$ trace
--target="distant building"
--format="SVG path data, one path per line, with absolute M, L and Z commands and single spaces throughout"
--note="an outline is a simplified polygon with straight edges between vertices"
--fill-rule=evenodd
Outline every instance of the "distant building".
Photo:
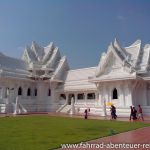
M 0 52 L 0 113 L 11 113 L 18 114 L 22 113 L 45 112 L 81 113 L 83 113 L 85 109 L 90 109 L 90 113 L 93 114 L 102 116 L 103 115 L 110 114 L 109 104 L 114 104 L 117 109 L 117 114 L 121 116 L 128 116 L 130 112 L 130 106 L 134 105 L 135 107 L 140 104 L 143 108 L 143 113 L 150 116 L 150 45 L 146 44 L 143 48 L 141 45 L 141 41 L 138 40 L 130 46 L 122 48 L 115 39 L 108 48 L 107 52 L 102 54 L 98 66 L 94 67 L 71 70 L 69 68 L 66 57 L 61 57 L 58 47 L 55 47 L 53 43 L 51 43 L 46 47 L 42 47 L 33 41 L 31 47 L 26 47 L 21 60 L 6 56 Z

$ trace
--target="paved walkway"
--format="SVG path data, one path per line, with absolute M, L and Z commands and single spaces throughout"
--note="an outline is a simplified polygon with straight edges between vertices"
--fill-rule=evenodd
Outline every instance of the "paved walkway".
M 84 148 L 69 148 L 69 150 L 75 150 L 79 149 L 86 150 L 90 149 L 95 150 L 101 149 L 102 150 L 120 150 L 124 149 L 133 150 L 150 150 L 150 127 L 146 127 L 144 128 L 139 129 L 132 131 L 126 132 L 111 136 L 102 138 L 96 140 L 88 141 L 88 144 L 92 144 L 91 146 L 96 148 L 93 148 L 89 148 L 88 145 L 84 145 L 83 144 Z M 100 144 L 99 147 L 100 148 L 96 147 L 97 144 L 97 147 L 99 143 Z M 65 150 L 68 148 L 63 148 L 65 149 L 61 149 L 61 150 Z M 115 143 L 116 148 L 113 148 L 114 146 Z M 119 145 L 120 144 L 121 144 L 123 145 Z M 146 144 L 148 145 L 143 145 Z M 111 145 L 112 147 L 109 146 Z M 120 146 L 120 148 L 118 147 Z M 129 147 L 130 145 L 130 149 Z
M 48 115 L 53 116 L 60 116 L 64 117 L 77 118 L 84 118 L 84 115 L 82 114 L 75 115 L 71 115 L 63 113 L 48 113 Z M 90 115 L 89 114 L 88 119 L 92 119 L 105 120 L 110 120 L 111 117 L 110 116 L 104 117 L 96 115 Z M 129 121 L 129 117 L 119 117 L 118 116 L 117 121 Z M 150 116 L 144 116 L 144 122 L 146 123 L 150 123 Z
M 99 148 L 89 148 L 88 146 L 90 145 L 83 145 L 81 146 L 85 147 L 87 148 L 63 148 L 59 150 L 68 150 L 66 149 L 73 150 L 87 150 L 89 149 L 96 150 L 100 149 L 98 150 L 121 150 L 125 149 L 130 150 L 150 150 L 150 127 L 145 127 L 140 129 L 139 129 L 123 133 L 122 133 L 115 135 L 98 139 L 96 140 L 88 141 L 87 143 L 89 144 L 93 144 L 93 147 L 97 145 L 99 145 Z M 70 116 L 63 114 L 55 114 L 51 113 L 53 114 L 48 114 L 52 116 L 58 115 L 56 116 L 64 116 L 69 117 L 82 118 L 85 116 L 81 115 L 76 115 Z M 106 117 L 94 116 L 89 116 L 89 119 L 103 119 L 110 120 L 110 116 Z M 125 117 L 121 117 L 116 119 L 119 121 L 129 121 L 129 118 Z M 144 120 L 145 118 L 144 122 L 146 123 L 150 123 L 150 117 L 148 116 L 146 117 L 145 115 Z M 117 147 L 117 148 L 111 148 L 110 145 L 111 143 L 116 145 L 117 146 L 117 143 L 121 148 Z M 144 144 L 147 144 L 147 149 Z M 130 148 L 127 146 L 131 146 Z M 85 144 L 87 144 L 86 143 L 82 143 Z M 122 145 L 120 145 L 118 144 L 122 144 Z M 131 145 L 127 145 L 128 144 L 130 144 Z M 126 144 L 126 145 L 123 145 L 124 144 Z M 115 145 L 111 145 L 113 146 Z

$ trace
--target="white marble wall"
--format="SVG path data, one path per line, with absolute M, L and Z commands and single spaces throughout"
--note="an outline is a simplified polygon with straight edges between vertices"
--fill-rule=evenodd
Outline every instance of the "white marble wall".
M 8 78 L 10 79 L 1 79 L 0 82 L 0 98 L 0 104 L 5 104 L 7 100 L 10 103 L 14 103 L 16 102 L 16 98 L 18 95 L 18 90 L 20 86 L 22 89 L 22 94 L 23 95 L 19 96 L 19 101 L 28 112 L 33 112 L 38 111 L 36 112 L 46 111 L 50 111 L 51 105 L 52 105 L 51 100 L 52 102 L 52 96 L 48 96 L 48 92 L 49 88 L 51 89 L 50 83 L 48 82 L 41 82 L 35 81 L 37 82 L 26 80 L 21 80 L 17 79 L 17 80 Z M 27 91 L 29 87 L 31 90 L 31 95 L 29 96 L 27 96 Z M 10 93 L 8 97 L 6 97 L 6 88 L 9 88 L 9 93 Z M 34 91 L 36 87 L 37 88 L 37 95 L 36 97 Z
M 104 100 L 105 100 L 107 104 L 107 102 L 112 102 L 115 106 L 120 107 L 118 106 L 123 107 L 127 107 L 133 105 L 132 98 L 131 86 L 130 82 L 127 82 L 119 81 L 117 82 L 102 83 L 98 83 L 100 84 L 98 89 L 99 91 L 99 104 L 102 105 Z M 115 87 L 117 90 L 118 95 L 118 99 L 113 99 L 112 96 L 112 94 Z

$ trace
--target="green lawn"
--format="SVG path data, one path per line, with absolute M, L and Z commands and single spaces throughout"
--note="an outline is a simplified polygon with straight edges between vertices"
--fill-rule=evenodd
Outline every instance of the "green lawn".
M 0 150 L 46 150 L 55 148 L 60 147 L 60 144 L 69 143 L 77 143 L 79 142 L 97 138 L 110 135 L 111 134 L 110 130 L 112 130 L 116 132 L 117 133 L 123 132 L 150 125 L 138 122 L 124 122 L 114 121 L 92 120 L 88 120 L 73 118 L 56 117 L 44 116 L 21 116 L 19 117 L 10 117 L 0 118 Z

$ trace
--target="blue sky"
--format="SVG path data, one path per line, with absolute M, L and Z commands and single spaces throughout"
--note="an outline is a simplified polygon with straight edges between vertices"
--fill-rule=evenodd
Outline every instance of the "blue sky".
M 53 41 L 55 45 L 59 47 L 62 55 L 66 55 L 71 69 L 79 68 L 96 66 L 98 64 L 101 53 L 106 50 L 111 41 L 112 41 L 116 38 L 118 39 L 122 46 L 127 46 L 133 43 L 136 39 L 142 39 L 143 45 L 150 42 L 150 0 L 81 0 L 10 0 L 0 0 L 0 51 L 7 55 L 12 56 L 18 58 L 22 56 L 23 50 L 26 45 L 30 46 L 32 41 L 36 41 L 40 46 L 46 46 L 49 42 Z

